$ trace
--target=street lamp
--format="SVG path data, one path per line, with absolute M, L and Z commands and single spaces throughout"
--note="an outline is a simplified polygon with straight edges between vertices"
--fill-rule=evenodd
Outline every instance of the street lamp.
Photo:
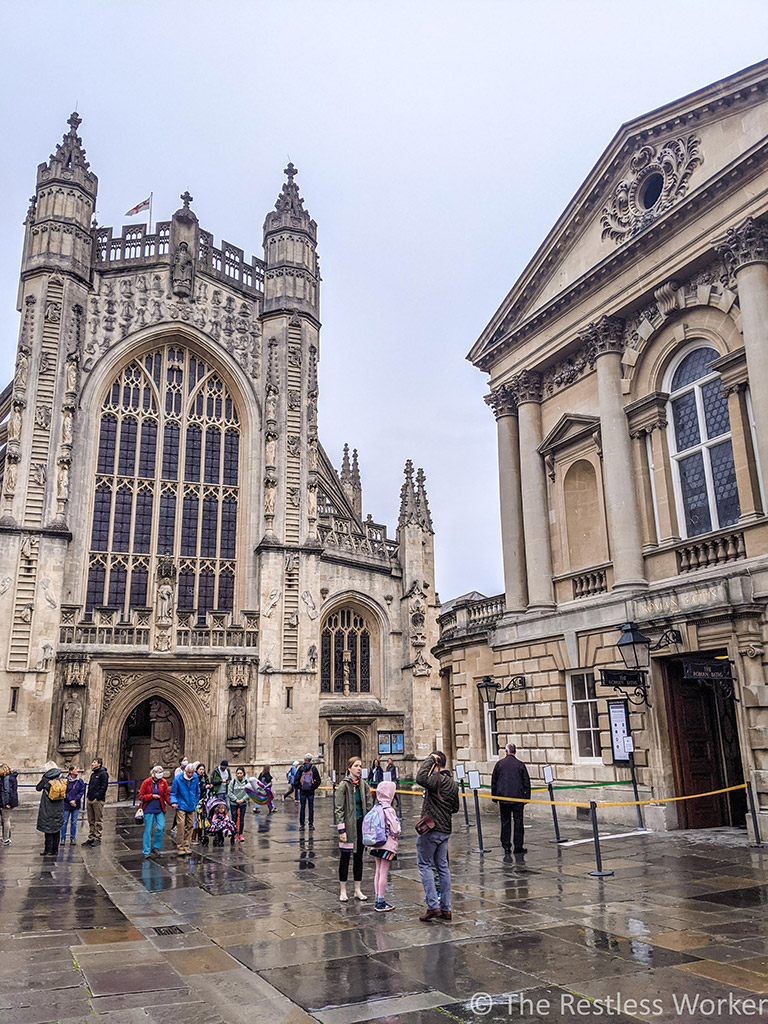
M 503 687 L 489 676 L 485 675 L 477 685 L 483 704 L 487 706 L 491 710 L 495 709 L 497 694 L 510 692 L 514 690 L 521 690 L 526 688 L 526 681 L 524 676 L 520 675 L 511 677 L 507 684 Z
M 635 623 L 627 623 L 622 626 L 622 634 L 616 646 L 627 669 L 632 670 L 643 670 L 649 668 L 651 640 L 643 634 Z

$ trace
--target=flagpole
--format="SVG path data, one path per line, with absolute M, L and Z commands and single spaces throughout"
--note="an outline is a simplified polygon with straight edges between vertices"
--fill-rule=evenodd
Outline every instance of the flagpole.
M 149 218 L 149 234 L 152 234 L 152 209 L 153 197 L 153 193 L 151 190 L 150 195 Z

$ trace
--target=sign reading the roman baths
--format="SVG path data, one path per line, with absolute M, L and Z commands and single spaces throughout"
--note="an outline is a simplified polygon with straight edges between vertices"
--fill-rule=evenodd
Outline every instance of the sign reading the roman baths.
M 723 582 L 704 586 L 684 588 L 634 600 L 634 619 L 651 619 L 667 615 L 689 612 L 698 608 L 711 607 L 729 603 L 725 585 Z

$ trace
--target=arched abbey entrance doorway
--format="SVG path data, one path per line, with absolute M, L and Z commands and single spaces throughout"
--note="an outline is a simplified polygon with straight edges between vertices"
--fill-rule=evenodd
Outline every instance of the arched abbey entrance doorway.
M 120 779 L 141 781 L 148 777 L 151 767 L 158 763 L 169 770 L 171 776 L 183 753 L 185 736 L 184 724 L 180 714 L 173 705 L 166 700 L 157 696 L 151 696 L 138 703 L 128 715 L 123 727 L 120 746 Z
M 346 731 L 339 734 L 334 740 L 333 753 L 333 764 L 336 771 L 337 782 L 343 779 L 347 770 L 347 762 L 350 757 L 361 757 L 361 737 L 355 733 Z

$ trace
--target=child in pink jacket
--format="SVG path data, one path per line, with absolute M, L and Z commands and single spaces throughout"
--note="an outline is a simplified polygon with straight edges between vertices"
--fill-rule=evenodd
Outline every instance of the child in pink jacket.
M 397 785 L 393 782 L 382 782 L 377 785 L 376 794 L 377 801 L 383 810 L 385 819 L 387 836 L 384 843 L 370 850 L 371 855 L 376 859 L 374 883 L 374 888 L 376 900 L 374 909 L 378 912 L 386 912 L 396 908 L 385 901 L 385 894 L 390 863 L 396 858 L 399 838 L 401 831 L 400 821 L 391 805 L 395 795 Z

